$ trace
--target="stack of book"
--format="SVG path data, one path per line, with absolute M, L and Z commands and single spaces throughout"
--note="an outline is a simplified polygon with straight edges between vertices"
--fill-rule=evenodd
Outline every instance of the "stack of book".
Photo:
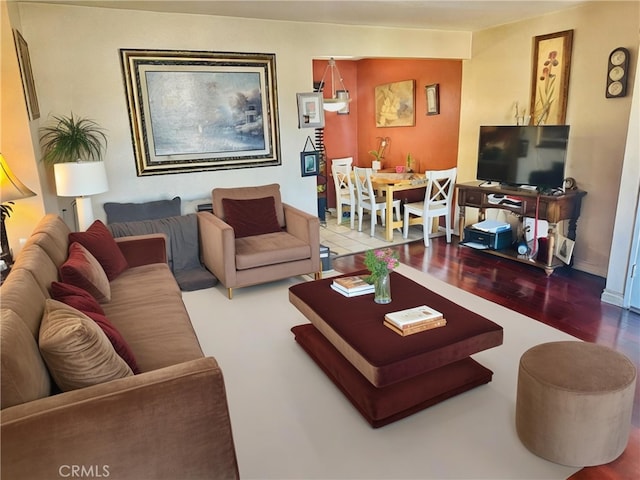
M 447 322 L 442 313 L 424 305 L 404 310 L 385 314 L 384 325 L 400 335 L 405 336 L 424 331 L 440 327 L 445 326 Z
M 363 275 L 361 276 L 355 276 L 341 277 L 334 279 L 331 288 L 345 296 L 350 297 L 374 293 L 374 285 L 366 282 L 367 275 Z

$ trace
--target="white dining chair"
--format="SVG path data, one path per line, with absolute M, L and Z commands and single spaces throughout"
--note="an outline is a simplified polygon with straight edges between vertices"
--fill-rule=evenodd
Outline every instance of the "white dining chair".
M 451 242 L 452 227 L 451 210 L 451 206 L 457 171 L 457 167 L 449 169 L 436 171 L 429 171 L 425 172 L 427 183 L 424 201 L 404 204 L 403 237 L 408 238 L 408 230 L 410 225 L 423 224 L 424 246 L 429 247 L 429 238 L 431 231 L 433 219 L 443 216 L 445 217 L 445 231 L 447 244 Z
M 342 220 L 342 205 L 348 205 L 350 212 L 350 228 L 354 229 L 355 216 L 357 207 L 355 188 L 351 179 L 353 158 L 351 157 L 333 159 L 331 165 L 332 174 L 336 195 L 336 203 L 337 225 L 341 224 Z
M 357 198 L 358 222 L 358 231 L 362 231 L 362 216 L 365 209 L 370 211 L 371 215 L 371 231 L 370 235 L 374 237 L 378 212 L 380 213 L 382 226 L 385 226 L 386 202 L 385 197 L 381 196 L 376 196 L 373 186 L 371 177 L 373 172 L 371 168 L 353 167 L 356 186 Z M 397 221 L 401 221 L 400 210 L 400 200 L 393 199 L 393 206 Z

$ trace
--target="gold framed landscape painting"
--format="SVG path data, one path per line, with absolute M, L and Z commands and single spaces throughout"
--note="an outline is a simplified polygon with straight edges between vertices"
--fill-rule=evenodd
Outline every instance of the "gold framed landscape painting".
M 530 106 L 531 118 L 535 125 L 565 125 L 571 61 L 573 30 L 559 32 L 534 37 L 532 71 L 531 100 Z
M 275 54 L 158 50 L 121 49 L 120 53 L 138 176 L 269 166 L 281 165 L 279 141 Z

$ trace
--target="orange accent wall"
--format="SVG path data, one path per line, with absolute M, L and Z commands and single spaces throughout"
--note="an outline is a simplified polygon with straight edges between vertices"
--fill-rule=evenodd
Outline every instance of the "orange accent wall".
M 388 168 L 405 164 L 408 152 L 414 159 L 416 171 L 450 168 L 457 164 L 462 74 L 462 62 L 458 60 L 406 59 L 366 59 L 358 62 L 358 86 L 359 98 L 358 121 L 358 157 L 360 166 L 370 166 L 373 158 L 368 152 L 377 148 L 378 142 L 377 137 L 389 137 L 390 141 L 382 166 Z M 415 127 L 376 127 L 374 92 L 377 85 L 412 79 L 415 80 Z M 426 101 L 425 86 L 439 83 L 440 115 L 426 115 Z
M 450 168 L 457 165 L 462 75 L 462 60 L 416 59 L 364 59 L 357 61 L 335 61 L 352 98 L 349 115 L 339 115 L 335 113 L 325 112 L 324 142 L 327 155 L 327 202 L 330 207 L 335 206 L 335 193 L 330 175 L 331 159 L 352 156 L 355 165 L 369 167 L 373 158 L 368 152 L 377 148 L 379 136 L 390 138 L 382 168 L 392 168 L 398 165 L 405 165 L 407 154 L 412 153 L 415 171 Z M 403 80 L 415 80 L 415 127 L 375 127 L 375 86 Z M 425 86 L 439 83 L 440 114 L 436 115 L 426 115 L 426 101 Z M 313 76 L 315 83 L 320 81 L 327 64 L 327 60 L 313 60 Z M 331 96 L 330 78 L 325 78 L 325 97 Z

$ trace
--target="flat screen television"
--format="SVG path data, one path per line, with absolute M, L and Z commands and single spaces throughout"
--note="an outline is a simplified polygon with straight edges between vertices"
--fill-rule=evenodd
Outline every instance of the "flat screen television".
M 569 129 L 568 125 L 548 126 L 522 126 L 511 125 L 507 126 L 480 126 L 477 171 L 477 179 L 509 186 L 532 186 L 542 191 L 546 191 L 562 187 L 564 182 L 566 155 L 568 143 Z

